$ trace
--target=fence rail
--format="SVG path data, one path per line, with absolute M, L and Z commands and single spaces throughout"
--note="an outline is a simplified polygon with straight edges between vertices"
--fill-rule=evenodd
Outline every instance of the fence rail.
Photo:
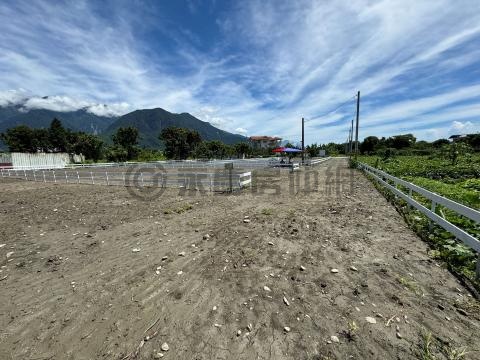
M 233 191 L 252 185 L 252 172 L 234 173 L 231 174 L 218 171 L 214 172 L 186 171 L 179 169 L 173 172 L 143 171 L 130 172 L 124 171 L 113 171 L 113 169 L 105 168 L 105 171 L 100 171 L 97 167 L 94 171 L 88 171 L 94 169 L 54 169 L 50 170 L 44 169 L 24 170 L 10 169 L 0 169 L 0 177 L 4 177 L 23 179 L 28 181 L 81 184 L 102 185 L 132 186 L 139 187 L 162 187 L 185 188 L 195 190 L 220 191 Z
M 273 158 L 257 158 L 253 159 L 239 159 L 217 160 L 208 160 L 204 161 L 200 160 L 179 160 L 161 161 L 139 162 L 119 162 L 103 163 L 81 164 L 51 165 L 25 166 L 18 166 L 10 164 L 5 164 L 0 167 L 0 169 L 29 170 L 34 170 L 65 169 L 96 168 L 127 167 L 134 166 L 152 168 L 162 167 L 166 169 L 189 168 L 223 168 L 225 164 L 233 163 L 235 168 L 241 168 L 248 169 L 269 167 L 273 163 L 277 163 L 279 159 Z
M 400 179 L 380 170 L 363 163 L 359 163 L 358 167 L 388 189 L 425 215 L 432 221 L 452 234 L 458 239 L 478 253 L 480 252 L 480 240 L 453 224 L 436 213 L 436 209 L 437 205 L 441 205 L 448 209 L 477 223 L 480 223 L 480 212 L 434 193 L 404 180 Z M 417 193 L 431 202 L 431 208 L 429 209 L 418 202 L 413 197 L 413 193 Z M 477 261 L 477 276 L 480 276 L 480 261 Z M 406 188 L 408 193 L 401 191 L 398 186 Z
M 308 167 L 309 166 L 312 166 L 320 164 L 326 161 L 330 160 L 330 157 L 326 157 L 328 158 L 314 159 L 312 159 L 307 162 Z

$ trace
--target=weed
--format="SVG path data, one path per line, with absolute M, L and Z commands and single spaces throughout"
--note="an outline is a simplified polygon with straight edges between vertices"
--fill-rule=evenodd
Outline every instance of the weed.
M 411 280 L 408 279 L 403 277 L 400 277 L 396 279 L 400 284 L 418 296 L 424 295 L 422 291 L 415 281 Z
M 448 360 L 457 360 L 464 359 L 467 354 L 468 354 L 467 349 L 466 347 L 462 348 L 454 348 L 448 347 L 445 349 L 446 355 Z
M 425 360 L 435 360 L 436 358 L 432 352 L 431 348 L 432 346 L 433 340 L 432 333 L 424 330 L 422 333 L 422 342 L 421 346 L 420 359 Z
M 175 213 L 180 214 L 192 209 L 193 207 L 191 204 L 187 203 L 188 204 L 184 204 L 176 208 L 172 209 L 169 208 L 164 210 L 164 214 L 170 214 Z
M 261 210 L 261 213 L 264 215 L 268 215 L 266 216 L 273 215 L 273 209 L 271 208 L 265 208 Z

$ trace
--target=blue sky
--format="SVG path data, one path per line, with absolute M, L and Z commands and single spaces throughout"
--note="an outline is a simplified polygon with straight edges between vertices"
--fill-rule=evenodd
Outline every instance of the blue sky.
M 360 140 L 369 135 L 385 136 L 411 132 L 421 139 L 431 140 L 452 134 L 480 131 L 480 0 L 417 0 L 283 1 L 279 0 L 237 1 L 218 0 L 110 1 L 51 1 L 3 0 L 0 6 L 0 106 L 29 97 L 25 108 L 47 108 L 66 111 L 86 107 L 97 114 L 118 115 L 139 108 L 161 107 L 173 112 L 188 112 L 223 129 L 247 135 L 277 135 L 295 141 L 300 138 L 300 118 L 306 117 L 306 143 L 344 141 L 355 110 L 355 92 L 361 90 Z M 337 111 L 328 113 L 345 102 Z

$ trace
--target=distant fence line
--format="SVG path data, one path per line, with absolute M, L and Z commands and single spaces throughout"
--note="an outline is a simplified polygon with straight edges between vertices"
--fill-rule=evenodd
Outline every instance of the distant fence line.
M 224 168 L 225 164 L 232 163 L 235 168 L 252 169 L 274 167 L 298 168 L 299 163 L 283 163 L 277 158 L 255 158 L 253 159 L 236 159 L 214 160 L 177 160 L 161 161 L 139 162 L 117 162 L 103 163 L 81 164 L 69 164 L 64 161 L 53 163 L 38 163 L 34 165 L 17 165 L 10 163 L 0 163 L 0 168 L 7 169 L 27 170 L 38 169 L 57 169 L 96 168 L 119 167 L 139 166 L 155 168 L 159 167 L 176 169 L 177 168 Z M 331 158 L 315 159 L 307 160 L 305 165 L 312 166 L 329 160 Z M 47 154 L 50 155 L 60 155 L 58 154 Z
M 258 158 L 256 159 L 244 159 L 214 160 L 205 161 L 197 160 L 179 160 L 161 161 L 139 162 L 119 162 L 103 163 L 81 164 L 65 164 L 65 163 L 56 165 L 44 164 L 40 164 L 33 166 L 28 165 L 24 166 L 16 166 L 11 164 L 0 166 L 0 168 L 7 169 L 16 169 L 20 170 L 66 168 L 68 169 L 83 168 L 94 168 L 117 167 L 139 166 L 155 168 L 155 167 L 172 168 L 224 168 L 224 165 L 228 163 L 233 163 L 236 168 L 243 168 L 247 169 L 252 168 L 261 168 L 271 166 L 269 165 L 280 162 L 274 158 Z
M 105 171 L 101 171 L 97 168 L 94 172 L 87 169 L 33 169 L 29 170 L 25 169 L 0 169 L 0 176 L 3 177 L 23 179 L 29 181 L 56 183 L 61 183 L 103 185 L 113 185 L 141 187 L 163 187 L 184 188 L 193 190 L 218 191 L 231 191 L 240 189 L 252 185 L 252 172 L 239 172 L 217 171 L 209 172 L 187 171 L 162 172 L 160 169 L 148 168 L 143 168 L 131 169 L 127 171 L 113 171 L 106 168 Z
M 393 176 L 385 172 L 360 162 L 357 167 L 362 170 L 380 184 L 385 187 L 429 218 L 433 222 L 440 226 L 460 240 L 466 245 L 480 254 L 480 240 L 473 236 L 436 213 L 437 206 L 440 205 L 476 223 L 480 223 L 480 212 L 476 210 L 461 204 L 429 191 L 423 188 Z M 430 201 L 430 209 L 417 202 L 413 197 L 413 193 L 417 193 L 426 199 Z M 477 275 L 480 279 L 480 256 L 476 270 Z M 401 190 L 402 187 L 408 190 L 407 194 Z
M 60 168 L 53 168 L 49 165 L 32 167 L 28 166 L 18 167 L 0 167 L 0 173 L 1 177 L 25 179 L 29 181 L 63 183 L 114 185 L 141 187 L 171 187 L 215 191 L 232 191 L 252 185 L 252 169 L 284 168 L 295 171 L 300 169 L 300 163 L 283 163 L 277 158 L 258 158 L 253 159 L 213 160 L 207 161 L 191 160 L 169 161 L 139 162 L 103 163 L 87 164 L 70 164 Z M 312 166 L 328 161 L 329 157 L 322 159 L 312 159 L 306 165 Z

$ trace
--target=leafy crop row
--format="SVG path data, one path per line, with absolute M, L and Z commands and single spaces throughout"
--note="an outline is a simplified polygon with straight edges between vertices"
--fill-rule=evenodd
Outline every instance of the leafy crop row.
M 384 160 L 374 156 L 361 156 L 358 161 L 363 162 L 450 199 L 476 209 L 480 209 L 480 155 L 476 154 L 467 159 L 463 159 L 454 166 L 446 160 L 417 156 L 401 156 Z M 478 254 L 460 242 L 451 234 L 439 226 L 432 224 L 428 218 L 418 211 L 408 206 L 408 204 L 383 188 L 378 187 L 381 192 L 391 201 L 404 216 L 409 225 L 426 241 L 431 245 L 430 255 L 445 261 L 450 270 L 470 280 L 472 284 L 480 290 L 480 282 L 475 273 Z M 436 213 L 463 230 L 480 239 L 480 224 L 463 217 L 448 209 L 441 206 L 436 206 Z M 429 209 L 431 202 L 419 195 L 414 195 L 414 199 Z

